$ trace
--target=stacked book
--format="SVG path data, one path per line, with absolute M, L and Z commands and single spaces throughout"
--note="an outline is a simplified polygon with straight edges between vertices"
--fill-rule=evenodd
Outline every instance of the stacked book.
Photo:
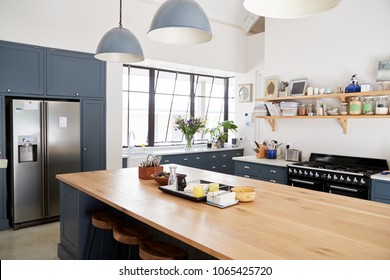
M 298 114 L 298 108 L 300 104 L 299 102 L 282 102 L 280 103 L 281 115 L 284 116 L 297 116 Z
M 281 111 L 280 104 L 276 102 L 267 102 L 265 103 L 268 111 L 271 116 L 281 116 Z
M 259 103 L 259 104 L 255 106 L 253 110 L 254 116 L 266 116 L 268 115 L 268 111 L 265 103 Z

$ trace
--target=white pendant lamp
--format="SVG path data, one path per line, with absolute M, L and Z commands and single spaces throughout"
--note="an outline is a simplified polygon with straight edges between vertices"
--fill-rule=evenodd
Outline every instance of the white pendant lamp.
M 323 12 L 331 9 L 337 6 L 341 0 L 244 0 L 244 8 L 250 12 L 254 14 L 259 15 L 264 17 L 279 18 L 296 18 L 305 17 Z
M 199 4 L 198 4 L 193 0 L 168 0 L 162 4 L 157 11 L 152 21 L 150 29 L 147 36 L 154 40 L 168 44 L 185 45 L 191 45 L 203 43 L 210 41 L 213 37 L 208 19 L 205 13 Z
M 138 40 L 132 32 L 127 29 L 122 27 L 122 0 L 120 0 L 120 16 L 119 27 L 112 29 L 105 34 L 100 41 L 98 45 L 95 57 L 100 60 L 114 62 L 124 63 L 139 62 L 144 60 L 142 48 Z

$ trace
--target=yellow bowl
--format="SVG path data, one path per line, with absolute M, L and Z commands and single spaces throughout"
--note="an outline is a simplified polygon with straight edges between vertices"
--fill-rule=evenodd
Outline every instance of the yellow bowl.
M 236 199 L 240 201 L 241 202 L 249 202 L 254 200 L 256 195 L 256 189 L 252 187 L 233 187 L 231 190 L 231 191 L 236 192 Z

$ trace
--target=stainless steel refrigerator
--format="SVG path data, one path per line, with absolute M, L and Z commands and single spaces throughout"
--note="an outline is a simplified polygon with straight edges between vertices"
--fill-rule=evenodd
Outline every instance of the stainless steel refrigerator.
M 28 100 L 14 100 L 10 102 L 11 146 L 10 150 L 11 156 L 11 172 L 10 177 L 12 225 L 14 229 L 29 225 L 46 222 L 52 220 L 57 220 L 60 213 L 59 183 L 55 176 L 61 173 L 68 173 L 81 171 L 80 138 L 80 102 L 71 102 Z

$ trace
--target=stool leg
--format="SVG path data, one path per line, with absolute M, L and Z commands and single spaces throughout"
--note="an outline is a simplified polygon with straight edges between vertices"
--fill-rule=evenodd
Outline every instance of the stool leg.
M 100 246 L 99 259 L 101 259 L 103 247 L 104 234 L 104 230 L 101 230 L 101 242 Z
M 93 227 L 93 234 L 92 239 L 89 245 L 88 254 L 88 259 L 90 259 L 91 251 L 92 251 L 92 247 L 94 242 L 96 231 L 96 227 Z

